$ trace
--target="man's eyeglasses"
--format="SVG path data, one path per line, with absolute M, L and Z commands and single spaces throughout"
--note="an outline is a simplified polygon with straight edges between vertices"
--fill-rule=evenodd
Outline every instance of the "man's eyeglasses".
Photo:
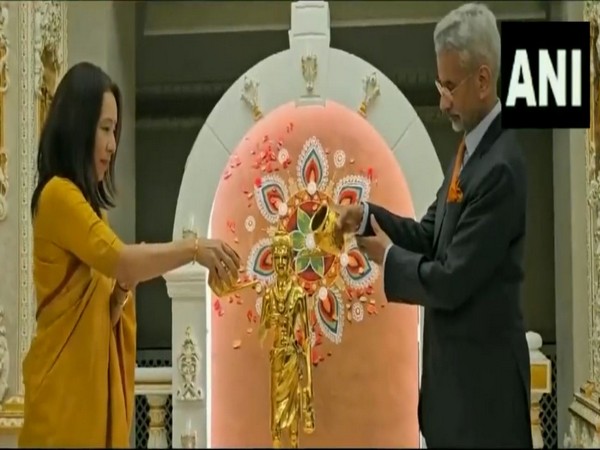
M 470 78 L 471 78 L 472 74 L 462 79 L 454 88 L 450 89 L 447 87 L 442 85 L 439 80 L 435 80 L 435 85 L 440 95 L 448 100 L 452 100 L 455 92 Z

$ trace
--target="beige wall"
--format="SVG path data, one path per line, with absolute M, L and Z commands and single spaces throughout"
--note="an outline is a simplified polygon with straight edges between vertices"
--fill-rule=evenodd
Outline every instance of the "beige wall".
M 116 180 L 118 192 L 117 207 L 109 213 L 110 223 L 121 238 L 128 243 L 135 242 L 135 67 L 135 2 L 127 2 L 85 1 L 87 2 L 69 2 L 68 35 L 69 65 L 84 61 L 95 63 L 105 70 L 121 88 L 123 99 L 123 126 L 116 168 Z
M 587 256 L 585 146 L 585 130 L 553 130 L 554 223 L 555 245 L 555 291 L 557 358 L 558 439 L 560 445 L 568 430 L 569 418 L 568 407 L 573 399 L 573 395 L 585 381 L 589 371 L 588 315 Z M 553 1 L 550 8 L 551 20 L 583 21 L 583 1 L 565 2 Z

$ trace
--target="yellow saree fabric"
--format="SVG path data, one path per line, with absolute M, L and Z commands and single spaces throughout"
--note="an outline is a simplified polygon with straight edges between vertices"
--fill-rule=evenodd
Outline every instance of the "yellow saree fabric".
M 134 383 L 136 336 L 135 306 L 133 300 L 126 304 L 118 324 L 113 328 L 110 321 L 110 295 L 115 282 L 113 276 L 123 244 L 108 226 L 105 216 L 99 218 L 76 186 L 66 179 L 55 177 L 43 188 L 33 226 L 33 272 L 37 301 L 37 331 L 23 365 L 23 378 L 25 389 L 25 420 L 19 439 L 19 447 L 83 447 L 122 448 L 129 447 L 129 436 L 134 410 Z

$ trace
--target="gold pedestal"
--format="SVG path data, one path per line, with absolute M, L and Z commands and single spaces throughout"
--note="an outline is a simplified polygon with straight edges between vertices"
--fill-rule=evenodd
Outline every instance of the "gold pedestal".
M 7 431 L 11 432 L 20 430 L 23 424 L 24 416 L 24 398 L 21 396 L 13 396 L 1 405 L 0 406 L 0 435 Z

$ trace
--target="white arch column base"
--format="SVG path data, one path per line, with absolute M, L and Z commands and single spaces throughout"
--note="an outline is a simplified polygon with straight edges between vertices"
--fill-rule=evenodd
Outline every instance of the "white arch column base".
M 209 390 L 207 373 L 211 372 L 207 360 L 210 356 L 210 344 L 207 340 L 208 331 L 207 324 L 207 270 L 198 264 L 190 264 L 163 275 L 167 283 L 168 296 L 172 299 L 172 368 L 173 372 L 172 395 L 173 408 L 172 421 L 172 447 L 177 448 L 208 448 L 210 427 L 207 394 Z

